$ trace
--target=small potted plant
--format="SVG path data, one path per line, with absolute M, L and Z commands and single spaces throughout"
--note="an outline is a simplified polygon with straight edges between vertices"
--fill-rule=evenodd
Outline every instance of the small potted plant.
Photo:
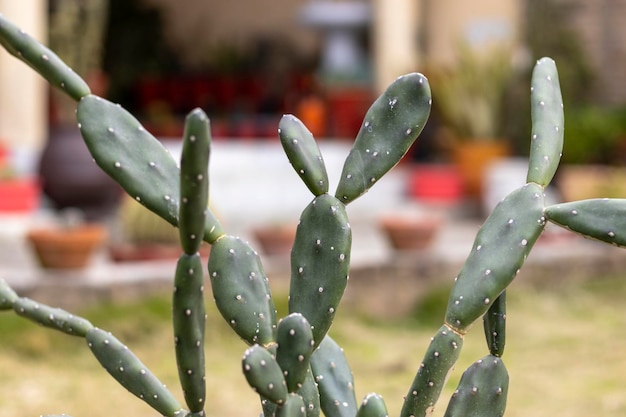
M 110 257 L 117 262 L 129 262 L 171 259 L 177 259 L 180 255 L 180 247 L 178 230 L 127 195 L 123 200 L 116 217 L 115 236 L 109 246 Z M 204 255 L 208 255 L 209 245 L 203 244 L 200 251 Z
M 483 170 L 492 160 L 509 155 L 509 145 L 503 135 L 503 112 L 506 96 L 514 75 L 510 51 L 505 48 L 498 48 L 479 54 L 466 45 L 462 45 L 459 49 L 458 60 L 454 66 L 433 68 L 432 74 L 429 74 L 433 95 L 433 105 L 441 118 L 443 137 L 448 144 L 451 158 L 462 177 L 465 194 L 471 198 L 480 198 L 482 191 Z
M 39 227 L 29 230 L 25 236 L 31 246 L 38 261 L 43 268 L 58 269 L 81 269 L 87 267 L 91 261 L 94 253 L 103 246 L 107 238 L 107 230 L 102 224 L 94 223 L 85 223 L 80 212 L 75 210 L 66 210 L 59 215 L 60 221 L 52 226 Z
M 379 218 L 379 228 L 386 237 L 388 242 L 393 249 L 399 251 L 424 251 L 431 248 L 443 223 L 441 217 L 433 214 L 429 214 L 411 211 L 412 212 L 387 214 L 383 215 Z

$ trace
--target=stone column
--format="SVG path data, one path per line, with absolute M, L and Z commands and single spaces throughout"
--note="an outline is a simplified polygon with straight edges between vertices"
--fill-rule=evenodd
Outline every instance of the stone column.
M 422 0 L 373 0 L 373 55 L 376 87 L 378 91 L 383 91 L 385 87 L 402 74 L 414 71 L 419 71 L 418 65 L 420 58 L 419 54 L 418 35 L 419 25 L 418 15 Z
M 9 54 L 4 49 L 0 49 L 0 143 L 27 152 L 35 152 L 42 148 L 47 132 L 47 85 L 41 76 L 36 73 L 25 64 Z M 0 0 L 0 13 L 37 39 L 45 41 L 47 30 L 47 0 Z

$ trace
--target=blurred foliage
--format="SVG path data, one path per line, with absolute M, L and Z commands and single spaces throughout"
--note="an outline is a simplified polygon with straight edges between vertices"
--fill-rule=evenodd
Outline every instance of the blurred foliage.
M 592 105 L 585 105 L 566 109 L 565 128 L 565 137 L 562 161 L 566 163 L 620 164 L 624 162 L 624 156 L 619 148 L 626 140 L 626 108 L 608 108 Z
M 477 140 L 484 141 L 489 141 L 502 138 L 504 100 L 514 75 L 511 52 L 508 48 L 495 48 L 486 52 L 478 53 L 466 44 L 460 44 L 458 51 L 458 60 L 453 67 L 432 68 L 428 75 L 433 93 L 433 102 L 444 126 L 451 129 L 457 139 L 469 141 Z

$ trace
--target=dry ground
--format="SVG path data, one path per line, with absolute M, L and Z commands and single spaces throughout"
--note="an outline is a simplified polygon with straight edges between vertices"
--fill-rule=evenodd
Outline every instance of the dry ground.
M 625 341 L 626 315 L 623 310 L 626 293 L 626 279 L 603 278 L 587 284 L 540 290 L 528 288 L 518 284 L 509 292 L 508 335 L 504 359 L 511 376 L 507 417 L 559 416 L 563 417 L 626 416 L 626 353 L 622 347 Z M 0 315 L 0 417 L 32 417 L 47 413 L 66 413 L 76 417 L 109 417 L 113 415 L 154 416 L 154 412 L 122 389 L 100 368 L 80 339 L 57 334 L 26 323 L 7 312 Z M 353 369 L 359 399 L 369 392 L 376 391 L 385 397 L 391 416 L 398 415 L 402 399 L 420 362 L 430 337 L 438 327 L 432 316 L 441 317 L 437 307 L 420 321 L 412 318 L 390 324 L 352 316 L 341 310 L 332 334 L 344 347 Z M 164 298 L 146 301 L 134 306 L 106 306 L 84 313 L 98 326 L 112 331 L 132 349 L 179 397 L 172 348 L 168 300 Z M 240 359 L 245 347 L 216 316 L 215 311 L 210 311 L 207 340 L 208 398 L 209 416 L 258 416 L 260 410 L 255 396 L 247 386 L 240 372 Z M 476 325 L 467 337 L 462 355 L 435 415 L 443 415 L 445 403 L 465 367 L 486 353 L 481 326 Z M 442 298 L 435 292 L 429 305 L 441 305 L 433 301 Z

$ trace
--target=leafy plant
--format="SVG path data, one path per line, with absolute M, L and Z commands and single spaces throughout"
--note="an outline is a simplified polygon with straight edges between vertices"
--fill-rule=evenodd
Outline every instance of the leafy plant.
M 511 55 L 508 49 L 499 48 L 480 54 L 473 50 L 468 45 L 462 44 L 459 48 L 458 61 L 452 66 L 434 69 L 430 75 L 436 108 L 441 116 L 443 124 L 454 132 L 456 138 L 463 141 L 493 141 L 501 138 L 503 114 L 506 95 L 514 74 L 511 62 Z
M 212 244 L 208 273 L 216 306 L 228 324 L 247 345 L 241 363 L 245 379 L 260 396 L 264 416 L 342 416 L 375 417 L 388 415 L 383 398 L 373 392 L 357 403 L 350 366 L 341 348 L 328 334 L 348 281 L 352 236 L 346 206 L 361 196 L 400 160 L 418 136 L 430 112 L 431 98 L 428 80 L 416 72 L 398 78 L 370 107 L 345 163 L 335 194 L 330 194 L 328 178 L 322 156 L 312 135 L 298 119 L 286 114 L 279 124 L 278 136 L 292 165 L 314 197 L 302 213 L 291 255 L 291 281 L 287 314 L 279 320 L 260 257 L 248 243 L 226 233 L 207 205 L 209 190 L 208 167 L 211 139 L 208 117 L 199 109 L 192 110 L 186 120 L 180 168 L 163 146 L 121 107 L 90 93 L 88 85 L 53 53 L 0 16 L 0 42 L 9 52 L 22 59 L 78 103 L 77 116 L 80 130 L 97 163 L 137 201 L 179 229 L 182 252 L 175 272 L 172 308 L 176 357 L 185 407 L 119 339 L 85 319 L 20 296 L 0 280 L 0 310 L 8 310 L 47 327 L 84 339 L 98 361 L 119 383 L 164 416 L 204 417 L 206 405 L 204 342 L 205 314 L 204 269 L 197 252 L 202 239 Z M 583 235 L 618 246 L 626 246 L 626 200 L 614 199 L 590 200 L 545 206 L 544 192 L 557 170 L 563 144 L 563 109 L 556 64 L 545 57 L 534 66 L 531 88 L 532 132 L 527 183 L 504 198 L 482 226 L 449 295 L 443 324 L 435 333 L 409 387 L 400 416 L 430 416 L 472 324 L 482 317 L 488 353 L 465 370 L 444 416 L 502 416 L 505 410 L 509 377 L 502 358 L 505 349 L 506 291 L 549 221 Z

